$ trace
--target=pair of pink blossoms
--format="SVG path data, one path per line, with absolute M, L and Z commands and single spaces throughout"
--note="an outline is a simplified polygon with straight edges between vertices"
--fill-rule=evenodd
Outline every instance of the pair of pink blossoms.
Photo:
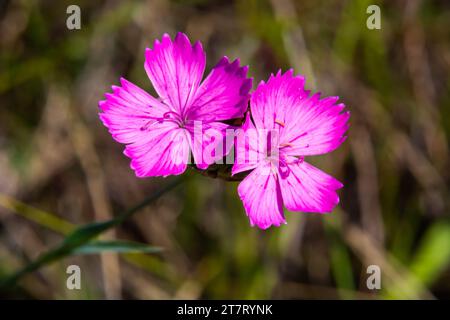
M 345 139 L 345 133 L 348 128 L 349 112 L 343 112 L 344 104 L 336 104 L 338 97 L 320 98 L 320 94 L 311 95 L 304 89 L 305 77 L 294 76 L 292 69 L 283 74 L 271 75 L 267 83 L 262 81 L 251 95 L 252 79 L 247 77 L 248 66 L 240 67 L 238 59 L 230 63 L 227 57 L 223 57 L 202 83 L 206 56 L 199 41 L 192 46 L 186 34 L 178 33 L 173 41 L 168 34 L 155 41 L 153 49 L 145 49 L 145 70 L 160 98 L 156 98 L 121 77 L 121 86 L 112 86 L 113 92 L 105 94 L 106 100 L 100 102 L 100 118 L 115 140 L 126 145 L 124 154 L 131 159 L 131 167 L 138 177 L 179 175 L 185 171 L 192 153 L 197 168 L 204 169 L 229 153 L 230 147 L 220 147 L 224 140 L 211 137 L 207 130 L 218 132 L 225 138 L 229 129 L 237 129 L 224 121 L 246 117 L 237 135 L 239 143 L 235 143 L 235 160 L 232 170 L 232 175 L 246 171 L 250 172 L 238 186 L 238 191 L 251 224 L 263 229 L 287 223 L 283 213 L 283 204 L 289 211 L 320 212 L 331 212 L 340 199 L 335 191 L 343 186 L 339 181 L 304 161 L 305 156 L 319 155 L 334 151 Z M 247 133 L 264 132 L 266 143 L 261 143 Z M 204 157 L 204 150 L 212 146 L 215 151 L 214 157 Z M 194 134 L 195 123 L 202 123 L 202 135 Z

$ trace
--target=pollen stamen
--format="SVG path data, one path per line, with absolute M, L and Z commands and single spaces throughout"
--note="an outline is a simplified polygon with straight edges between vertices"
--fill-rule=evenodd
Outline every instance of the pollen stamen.
M 280 148 L 287 147 L 293 147 L 293 144 L 288 142 L 286 143 L 282 143 L 280 144 Z
M 283 127 L 285 127 L 285 123 L 280 120 L 277 119 L 276 118 L 274 122 Z

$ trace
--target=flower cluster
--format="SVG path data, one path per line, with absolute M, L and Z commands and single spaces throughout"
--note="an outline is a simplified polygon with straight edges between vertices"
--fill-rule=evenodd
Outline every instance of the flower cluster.
M 337 103 L 338 97 L 320 98 L 320 94 L 311 95 L 304 88 L 305 78 L 294 75 L 292 70 L 270 76 L 267 82 L 261 82 L 251 94 L 252 79 L 247 77 L 248 67 L 241 67 L 238 59 L 231 62 L 224 56 L 202 82 L 207 57 L 199 41 L 192 45 L 186 34 L 178 33 L 173 40 L 166 34 L 145 52 L 145 70 L 157 94 L 158 99 L 121 77 L 121 86 L 112 86 L 112 92 L 105 95 L 106 99 L 99 103 L 101 120 L 116 141 L 125 144 L 124 154 L 131 159 L 131 167 L 138 177 L 168 176 L 182 174 L 192 162 L 199 170 L 207 170 L 212 164 L 232 164 L 231 176 L 245 173 L 245 177 L 238 187 L 238 193 L 243 203 L 251 224 L 263 229 L 286 223 L 283 211 L 283 205 L 290 211 L 318 212 L 331 212 L 340 199 L 335 191 L 343 186 L 339 181 L 304 161 L 305 156 L 319 155 L 334 151 L 345 139 L 345 133 L 348 128 L 349 112 L 343 112 L 344 104 Z

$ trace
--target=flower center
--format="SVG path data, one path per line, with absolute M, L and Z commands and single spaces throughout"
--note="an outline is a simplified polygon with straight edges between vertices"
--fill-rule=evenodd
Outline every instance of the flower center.
M 168 122 L 172 122 L 176 124 L 181 128 L 185 128 L 184 127 L 186 123 L 185 119 L 178 114 L 178 113 L 171 111 L 169 111 L 163 114 L 162 122 L 166 121 Z
M 166 122 L 172 122 L 176 124 L 181 128 L 184 128 L 187 120 L 182 118 L 179 114 L 173 111 L 168 111 L 163 114 L 162 117 L 150 117 L 146 118 L 148 119 L 140 128 L 141 131 L 145 131 L 148 130 L 153 123 L 157 122 L 161 123 Z

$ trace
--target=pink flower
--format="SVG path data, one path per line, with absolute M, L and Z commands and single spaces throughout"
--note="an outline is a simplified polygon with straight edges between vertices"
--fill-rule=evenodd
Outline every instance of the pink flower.
M 320 212 L 331 212 L 340 199 L 335 191 L 343 186 L 339 181 L 304 161 L 305 156 L 319 155 L 334 151 L 345 139 L 344 135 L 348 127 L 349 112 L 341 113 L 345 107 L 344 104 L 336 104 L 338 97 L 320 98 L 320 93 L 309 96 L 309 92 L 304 90 L 304 77 L 292 76 L 294 71 L 290 70 L 283 75 L 279 71 L 276 76 L 271 75 L 267 83 L 261 82 L 251 98 L 251 119 L 248 114 L 241 133 L 237 135 L 236 158 L 232 174 L 254 169 L 239 185 L 238 192 L 252 225 L 256 225 L 262 229 L 286 223 L 283 211 L 283 204 L 289 211 Z
M 186 34 L 178 33 L 173 42 L 168 34 L 164 34 L 161 41 L 155 40 L 153 49 L 145 49 L 145 70 L 159 97 L 155 98 L 137 86 L 121 78 L 121 86 L 112 86 L 113 93 L 106 93 L 106 100 L 100 101 L 99 106 L 102 112 L 99 116 L 115 140 L 126 145 L 124 154 L 131 158 L 131 167 L 138 177 L 177 175 L 185 171 L 192 151 L 195 162 L 199 168 L 204 169 L 216 160 L 223 157 L 229 150 L 222 148 L 211 157 L 206 157 L 203 152 L 207 146 L 214 150 L 221 143 L 228 125 L 220 121 L 243 117 L 247 107 L 252 80 L 246 77 L 248 67 L 240 67 L 238 59 L 231 63 L 224 56 L 202 83 L 206 57 L 199 41 L 192 46 Z M 194 135 L 195 128 L 199 128 L 201 134 Z

